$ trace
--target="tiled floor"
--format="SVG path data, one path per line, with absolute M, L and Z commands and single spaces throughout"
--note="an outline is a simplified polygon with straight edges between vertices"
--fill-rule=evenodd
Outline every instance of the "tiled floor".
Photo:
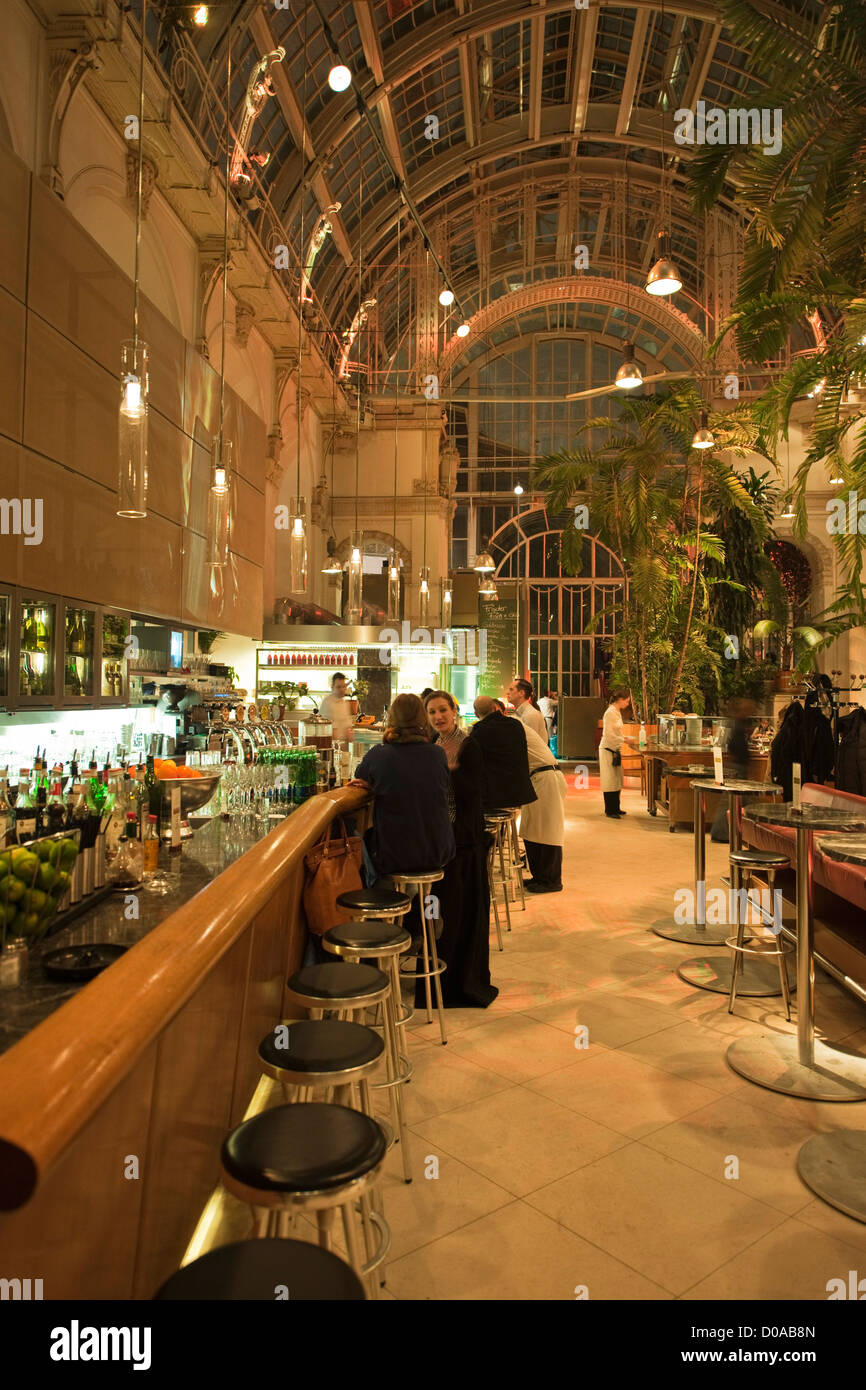
M 563 894 L 528 899 L 492 968 L 501 995 L 488 1010 L 449 1011 L 447 1047 L 419 1014 L 409 1027 L 415 1072 L 405 1092 L 416 1180 L 404 1186 L 393 1150 L 389 1156 L 384 1205 L 394 1235 L 385 1296 L 400 1299 L 826 1299 L 827 1280 L 866 1268 L 866 1227 L 815 1199 L 796 1174 L 796 1151 L 813 1132 L 841 1127 L 866 1128 L 866 1104 L 823 1105 L 787 1098 L 750 1084 L 726 1067 L 725 1050 L 735 1037 L 767 1030 L 791 1031 L 776 999 L 742 1001 L 730 1017 L 726 998 L 688 987 L 674 971 L 696 949 L 653 936 L 647 925 L 672 914 L 674 889 L 692 885 L 692 837 L 647 816 L 637 793 L 625 792 L 626 820 L 604 821 L 597 791 L 568 797 Z M 819 1022 L 826 1037 L 866 1051 L 866 1008 L 818 972 Z M 725 846 L 709 845 L 708 879 L 716 884 L 727 867 Z
M 568 793 L 563 894 L 528 899 L 492 968 L 501 995 L 489 1009 L 447 1012 L 448 1045 L 419 1013 L 406 1029 L 415 1074 L 404 1090 L 414 1181 L 404 1185 L 397 1152 L 388 1154 L 384 1197 L 393 1240 L 382 1297 L 401 1300 L 827 1299 L 827 1280 L 866 1270 L 866 1227 L 816 1200 L 796 1174 L 796 1153 L 811 1133 L 843 1127 L 866 1129 L 866 1104 L 819 1104 L 793 1099 L 754 1086 L 727 1068 L 724 1051 L 736 1037 L 768 1030 L 792 1032 L 776 998 L 738 1001 L 734 1017 L 727 1013 L 727 998 L 684 985 L 674 971 L 696 948 L 658 938 L 648 924 L 672 916 L 674 891 L 693 884 L 693 838 L 647 816 L 637 792 L 624 793 L 625 820 L 604 821 L 599 792 Z M 817 1017 L 824 1036 L 866 1052 L 866 1009 L 819 971 Z M 249 1212 L 223 1194 L 206 1238 L 219 1242 L 249 1234 Z M 708 880 L 712 886 L 727 869 L 727 846 L 708 845 Z

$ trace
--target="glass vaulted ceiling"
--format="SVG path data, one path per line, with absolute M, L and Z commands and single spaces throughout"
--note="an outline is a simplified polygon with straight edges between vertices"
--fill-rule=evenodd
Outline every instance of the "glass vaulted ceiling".
M 164 0 L 151 12 L 153 37 L 191 124 L 215 158 L 219 155 L 225 90 L 225 30 L 231 17 L 233 76 L 230 94 L 233 132 L 240 128 L 249 77 L 267 48 L 284 47 L 283 85 L 265 102 L 252 130 L 248 151 L 257 156 L 245 215 L 266 244 L 273 243 L 279 223 L 296 264 L 319 216 L 332 201 L 342 205 L 316 260 L 311 283 L 323 339 L 336 363 L 361 298 L 378 301 L 349 358 L 362 364 L 368 390 L 387 389 L 417 389 L 417 317 L 423 301 L 419 263 L 425 235 L 438 255 L 459 299 L 452 312 L 438 314 L 437 349 L 451 343 L 459 314 L 470 316 L 508 296 L 573 276 L 575 304 L 585 297 L 572 260 L 576 244 L 588 247 L 589 275 L 640 295 L 660 228 L 667 225 L 685 285 L 675 308 L 703 332 L 712 331 L 713 291 L 707 280 L 709 225 L 693 219 L 681 182 L 689 150 L 673 142 L 673 112 L 681 105 L 730 104 L 757 79 L 746 55 L 731 46 L 711 1 L 618 5 L 601 0 L 589 10 L 577 9 L 571 0 L 552 0 L 542 9 L 526 0 L 384 0 L 372 4 L 293 0 L 284 9 L 256 0 L 212 7 L 212 23 L 194 35 L 170 22 L 175 0 Z M 660 361 L 683 356 L 682 339 L 652 324 Z M 355 85 L 342 95 L 331 92 L 326 76 L 337 59 L 351 67 Z M 528 331 L 525 306 L 497 322 L 495 336 Z M 797 14 L 820 9 L 819 0 L 776 0 L 777 8 Z M 736 248 L 736 214 L 724 194 L 715 220 L 726 222 Z M 418 210 L 422 232 L 398 195 L 395 176 Z M 300 158 L 302 120 L 308 127 L 306 168 Z M 589 301 L 575 315 L 592 318 L 602 307 Z M 461 360 L 482 349 L 469 338 Z M 606 306 L 606 331 L 617 319 Z

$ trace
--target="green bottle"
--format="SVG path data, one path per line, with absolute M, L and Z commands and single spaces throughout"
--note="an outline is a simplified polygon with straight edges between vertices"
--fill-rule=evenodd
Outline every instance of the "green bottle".
M 158 824 L 161 828 L 160 818 L 161 814 L 162 792 L 160 781 L 155 774 L 154 765 L 154 754 L 147 755 L 145 778 L 144 779 L 145 793 L 148 803 L 148 814 L 157 816 Z

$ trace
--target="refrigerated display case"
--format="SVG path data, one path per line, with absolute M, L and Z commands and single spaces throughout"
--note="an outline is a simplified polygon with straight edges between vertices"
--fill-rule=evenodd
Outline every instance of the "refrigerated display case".
M 22 707 L 54 707 L 59 701 L 57 624 L 60 602 L 56 596 L 20 591 L 17 609 L 17 640 L 18 658 L 15 688 L 12 693 L 16 704 Z
M 100 678 L 100 704 L 122 706 L 129 702 L 129 683 L 128 660 L 130 648 L 131 620 L 129 616 L 108 610 L 102 610 L 100 623 L 101 629 L 101 642 L 99 662 Z
M 61 657 L 63 672 L 62 700 L 65 705 L 78 704 L 93 705 L 96 693 L 96 650 L 98 626 L 98 614 L 95 608 L 66 600 L 63 606 L 64 620 L 62 630 L 63 643 Z

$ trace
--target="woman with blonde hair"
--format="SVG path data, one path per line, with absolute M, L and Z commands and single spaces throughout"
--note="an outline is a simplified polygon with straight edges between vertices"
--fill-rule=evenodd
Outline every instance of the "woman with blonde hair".
M 373 821 L 364 838 L 368 853 L 379 878 L 393 873 L 443 868 L 455 855 L 455 840 L 449 813 L 449 767 L 444 751 L 430 742 L 427 717 L 423 703 L 416 694 L 398 694 L 389 710 L 382 744 L 371 748 L 358 766 L 352 785 L 360 785 L 373 794 Z

